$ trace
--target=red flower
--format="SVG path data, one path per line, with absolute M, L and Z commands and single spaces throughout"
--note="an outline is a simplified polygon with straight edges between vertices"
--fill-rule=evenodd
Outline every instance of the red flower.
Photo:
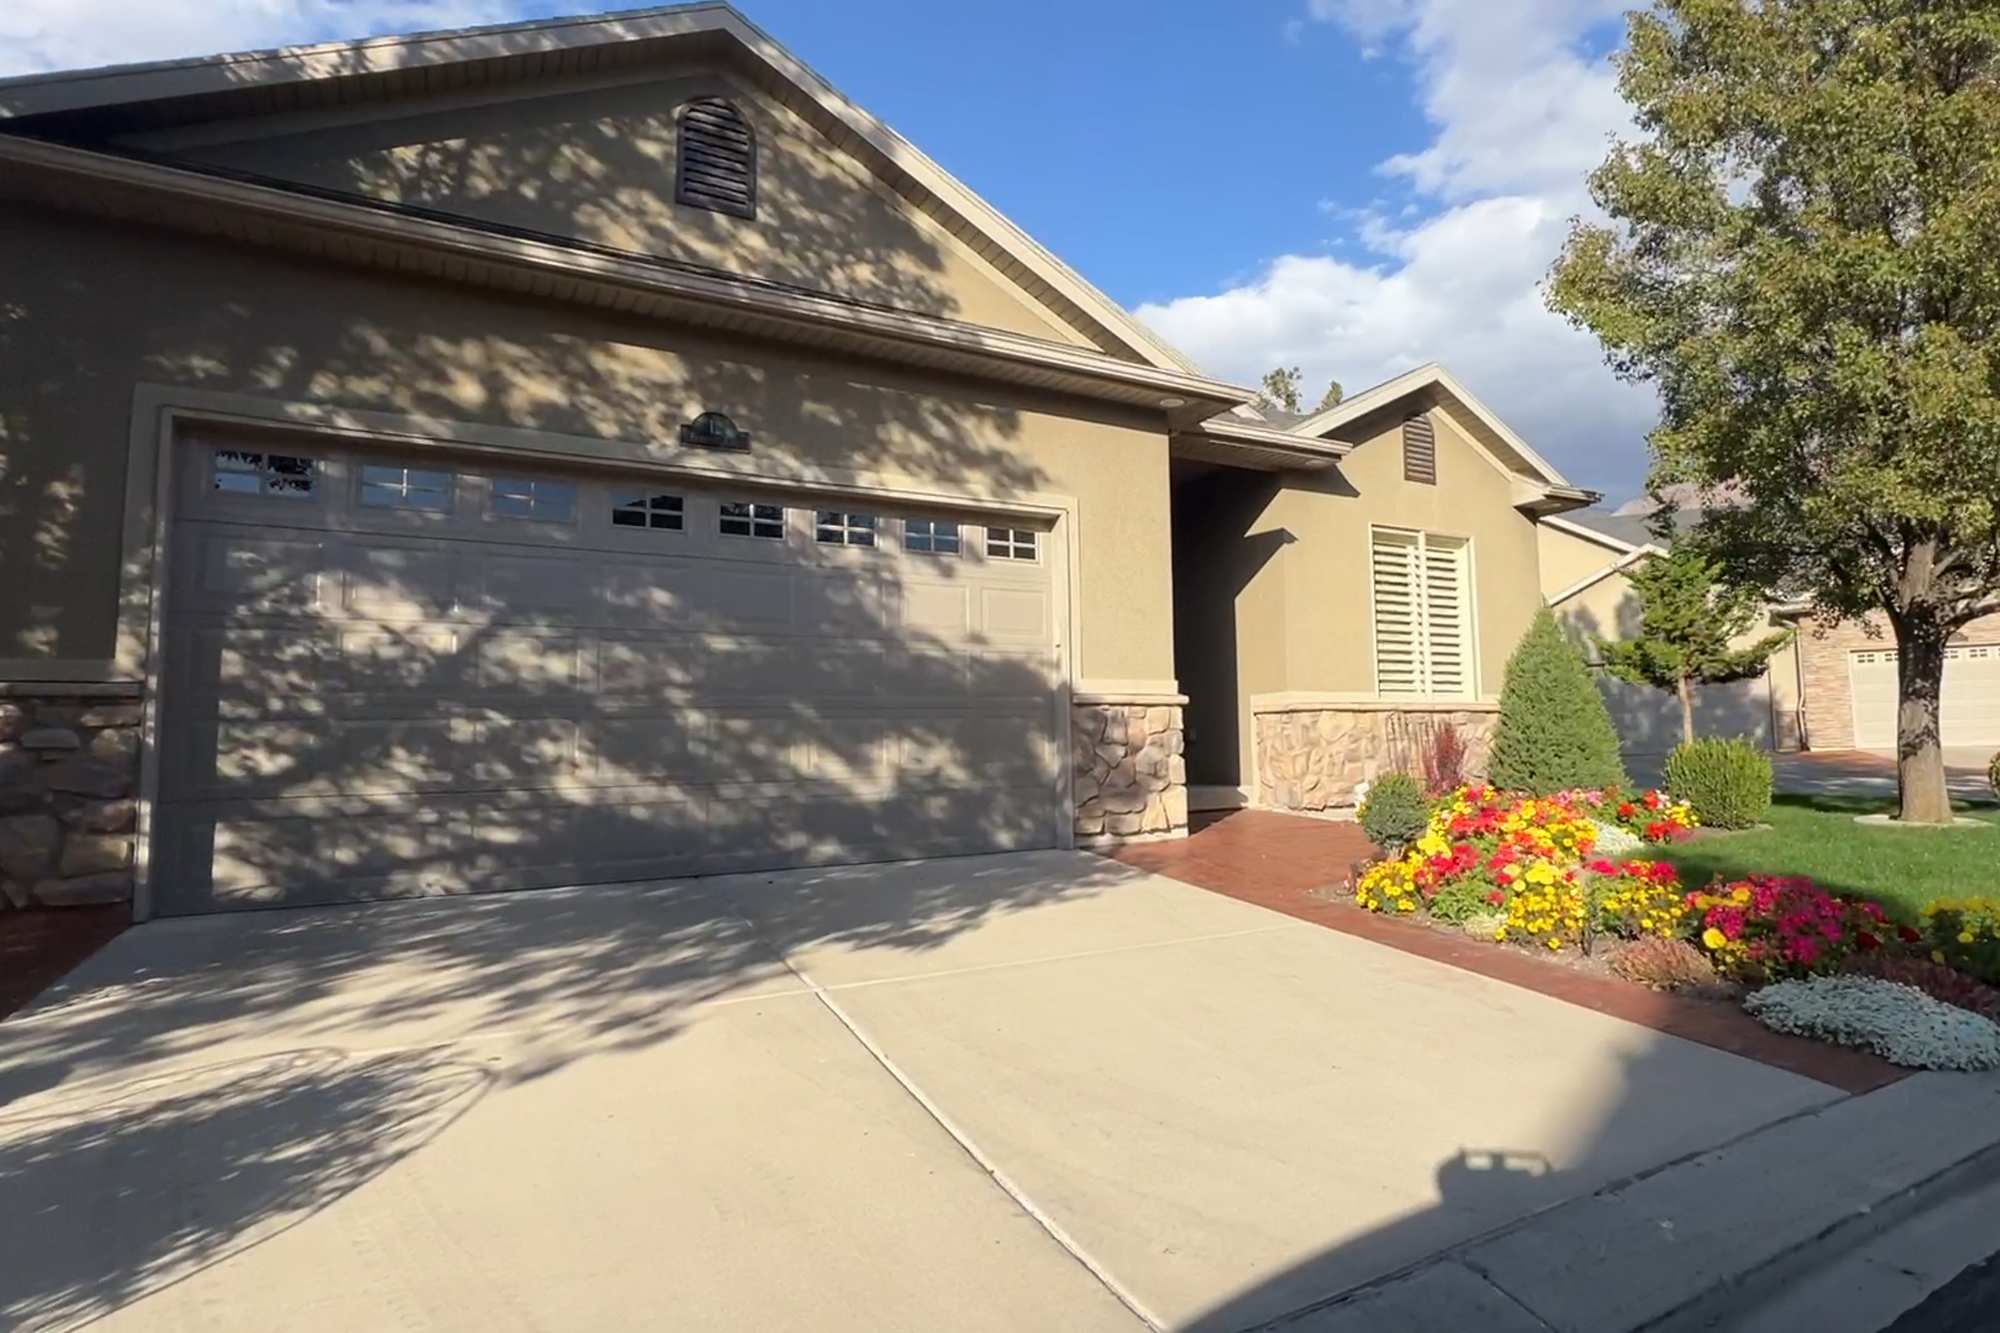
M 1504 904 L 1505 900 L 1505 894 L 1500 889 L 1496 888 L 1488 892 L 1485 899 L 1491 904 L 1497 906 Z
M 1897 929 L 1898 938 L 1907 943 L 1917 943 L 1922 939 L 1921 933 L 1909 926 L 1898 924 Z

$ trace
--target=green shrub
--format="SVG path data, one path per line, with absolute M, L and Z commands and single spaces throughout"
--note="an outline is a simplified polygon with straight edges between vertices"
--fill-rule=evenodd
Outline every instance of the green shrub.
M 1360 821 L 1370 841 L 1392 856 L 1422 835 L 1428 823 L 1429 813 L 1428 804 L 1416 779 L 1406 773 L 1391 773 L 1378 778 L 1372 785 L 1360 810 Z
M 1705 738 L 1681 744 L 1670 755 L 1665 766 L 1666 789 L 1675 797 L 1688 803 L 1702 826 L 1727 829 L 1749 828 L 1761 822 L 1772 806 L 1773 770 L 1769 756 L 1744 739 Z
M 1988 772 L 1989 786 L 1996 799 L 2000 799 L 2000 753 L 1996 753 L 1989 765 Z
M 1630 786 L 1621 762 L 1616 732 L 1587 666 L 1544 606 L 1507 663 L 1488 777 L 1499 789 L 1542 795 L 1573 789 L 1600 789 Z

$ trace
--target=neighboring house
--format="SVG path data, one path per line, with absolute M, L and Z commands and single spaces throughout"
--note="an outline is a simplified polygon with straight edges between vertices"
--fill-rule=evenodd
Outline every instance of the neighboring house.
M 6 500 L 0 530 L 0 888 L 13 903 L 133 900 L 139 915 L 1088 843 L 1185 829 L 1190 771 L 1292 808 L 1337 805 L 1438 716 L 1485 733 L 1505 656 L 1540 600 L 1536 518 L 1590 503 L 1442 370 L 1427 367 L 1303 420 L 1259 415 L 1248 390 L 1207 378 L 908 143 L 854 106 L 725 5 L 707 5 L 0 80 L 0 443 Z
M 1647 515 L 1583 510 L 1549 520 L 1539 531 L 1543 592 L 1561 624 L 1595 662 L 1596 639 L 1623 640 L 1637 635 L 1643 608 L 1629 577 L 1637 565 L 1662 550 L 1653 540 Z M 1788 750 L 1800 748 L 1797 651 L 1789 645 L 1773 655 L 1765 674 L 1751 680 L 1695 687 L 1695 724 L 1698 735 L 1745 736 L 1762 748 Z M 1600 672 L 1599 684 L 1627 755 L 1656 759 L 1682 740 L 1682 717 L 1678 698 L 1665 691 L 1621 681 Z M 1786 626 L 1769 609 L 1742 639 L 1747 644 Z
M 1898 691 L 1894 640 L 1881 616 L 1824 627 L 1790 604 L 1773 603 L 1747 640 L 1790 626 L 1798 631 L 1794 643 L 1775 655 L 1764 678 L 1698 690 L 1696 726 L 1702 734 L 1745 735 L 1778 750 L 1890 749 L 1894 747 Z M 1627 576 L 1634 565 L 1656 552 L 1646 515 L 1586 510 L 1551 519 L 1540 530 L 1544 593 L 1561 621 L 1582 641 L 1628 638 L 1638 630 L 1641 606 Z M 2000 746 L 2000 615 L 1968 625 L 1948 652 L 1942 718 L 1943 743 L 1948 746 Z M 1672 748 L 1680 736 L 1679 703 L 1666 693 L 1605 678 L 1601 682 L 1624 744 L 1631 754 L 1656 755 Z

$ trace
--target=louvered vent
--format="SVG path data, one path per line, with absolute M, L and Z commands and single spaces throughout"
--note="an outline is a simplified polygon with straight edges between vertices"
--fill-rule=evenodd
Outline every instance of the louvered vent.
M 1387 697 L 1470 698 L 1474 684 L 1469 545 L 1464 540 L 1417 532 L 1375 529 L 1371 541 L 1376 682 L 1377 694 Z
M 755 217 L 756 185 L 755 141 L 750 125 L 728 100 L 705 96 L 688 101 L 681 109 L 678 134 L 676 200 L 680 203 L 747 218 Z
M 1435 485 L 1437 480 L 1435 428 L 1427 415 L 1406 419 L 1402 426 L 1403 438 L 1404 468 L 1406 481 Z

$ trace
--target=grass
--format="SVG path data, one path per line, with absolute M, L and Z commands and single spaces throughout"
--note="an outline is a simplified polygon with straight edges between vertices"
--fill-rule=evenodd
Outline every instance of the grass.
M 1666 852 L 1689 887 L 1703 886 L 1718 874 L 1729 879 L 1752 874 L 1808 876 L 1835 893 L 1875 899 L 1893 916 L 1913 922 L 1924 904 L 1939 897 L 2000 893 L 2000 810 L 1990 805 L 1961 807 L 1961 811 L 1989 825 L 1987 829 L 1958 828 L 1933 830 L 1865 827 L 1854 822 L 1854 815 L 1891 812 L 1894 802 L 1863 797 L 1780 795 L 1775 798 L 1767 829 L 1703 837 Z

